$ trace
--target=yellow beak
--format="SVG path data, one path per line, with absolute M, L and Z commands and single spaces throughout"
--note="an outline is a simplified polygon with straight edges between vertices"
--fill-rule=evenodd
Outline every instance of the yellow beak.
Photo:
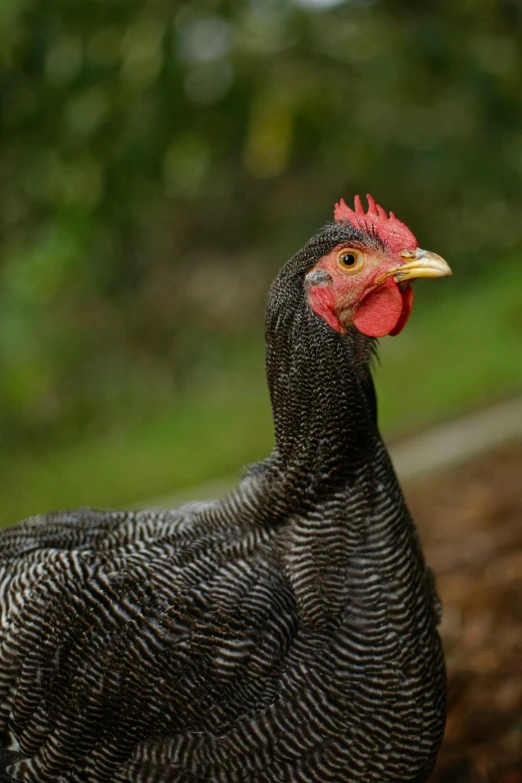
M 388 270 L 377 282 L 381 282 L 388 277 L 393 276 L 396 283 L 418 278 L 433 278 L 452 275 L 452 271 L 448 264 L 442 257 L 437 254 L 418 248 L 414 250 L 404 250 L 399 254 L 407 261 Z

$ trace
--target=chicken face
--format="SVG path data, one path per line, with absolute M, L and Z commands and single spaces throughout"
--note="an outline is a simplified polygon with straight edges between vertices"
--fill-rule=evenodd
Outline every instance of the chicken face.
M 358 196 L 355 201 L 355 211 L 349 209 L 343 201 L 336 205 L 335 218 L 338 223 L 350 225 L 356 232 L 357 238 L 338 245 L 316 263 L 306 276 L 308 300 L 312 309 L 339 333 L 345 333 L 352 323 L 363 334 L 373 337 L 398 334 L 406 324 L 413 305 L 413 291 L 409 281 L 421 277 L 438 277 L 452 274 L 448 264 L 437 254 L 422 250 L 410 230 L 390 212 L 390 216 L 368 196 L 369 208 L 365 214 Z

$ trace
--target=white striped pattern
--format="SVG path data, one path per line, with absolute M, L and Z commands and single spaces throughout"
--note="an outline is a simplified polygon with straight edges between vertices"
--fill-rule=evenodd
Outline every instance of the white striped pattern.
M 423 783 L 429 777 L 442 737 L 445 709 L 444 663 L 436 627 L 438 603 L 404 500 L 376 428 L 373 389 L 368 371 L 372 345 L 355 332 L 342 339 L 311 313 L 303 298 L 302 278 L 314 259 L 354 229 L 330 226 L 284 268 L 271 293 L 267 323 L 267 366 L 278 444 L 271 458 L 253 467 L 236 492 L 221 502 L 190 504 L 170 512 L 106 513 L 87 509 L 38 517 L 0 533 L 0 783 L 335 783 Z

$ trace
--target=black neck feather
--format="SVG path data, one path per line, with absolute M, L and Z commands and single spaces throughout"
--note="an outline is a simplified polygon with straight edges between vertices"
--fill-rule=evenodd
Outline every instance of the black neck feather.
M 375 394 L 370 369 L 374 341 L 352 328 L 347 335 L 339 335 L 311 310 L 306 297 L 305 273 L 321 255 L 346 238 L 344 229 L 333 226 L 315 238 L 283 268 L 272 286 L 267 307 L 266 330 L 266 367 L 274 420 L 276 443 L 274 458 L 279 474 L 284 475 L 297 491 L 330 492 L 346 481 L 369 460 L 379 441 L 376 419 Z

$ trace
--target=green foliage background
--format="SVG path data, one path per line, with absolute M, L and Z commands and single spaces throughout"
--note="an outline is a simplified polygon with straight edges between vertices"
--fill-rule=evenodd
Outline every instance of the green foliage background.
M 0 5 L 1 144 L 0 149 L 1 260 L 0 277 L 0 519 L 77 503 L 129 503 L 237 469 L 242 462 L 262 456 L 271 443 L 269 412 L 262 376 L 262 321 L 266 291 L 276 270 L 330 215 L 336 199 L 369 192 L 411 226 L 422 244 L 448 258 L 454 270 L 454 280 L 419 289 L 415 319 L 398 342 L 386 346 L 380 383 L 384 425 L 399 431 L 512 392 L 522 386 L 521 244 L 522 174 L 522 5 L 516 0 L 345 0 L 260 0 L 167 2 L 162 0 L 4 0 Z

